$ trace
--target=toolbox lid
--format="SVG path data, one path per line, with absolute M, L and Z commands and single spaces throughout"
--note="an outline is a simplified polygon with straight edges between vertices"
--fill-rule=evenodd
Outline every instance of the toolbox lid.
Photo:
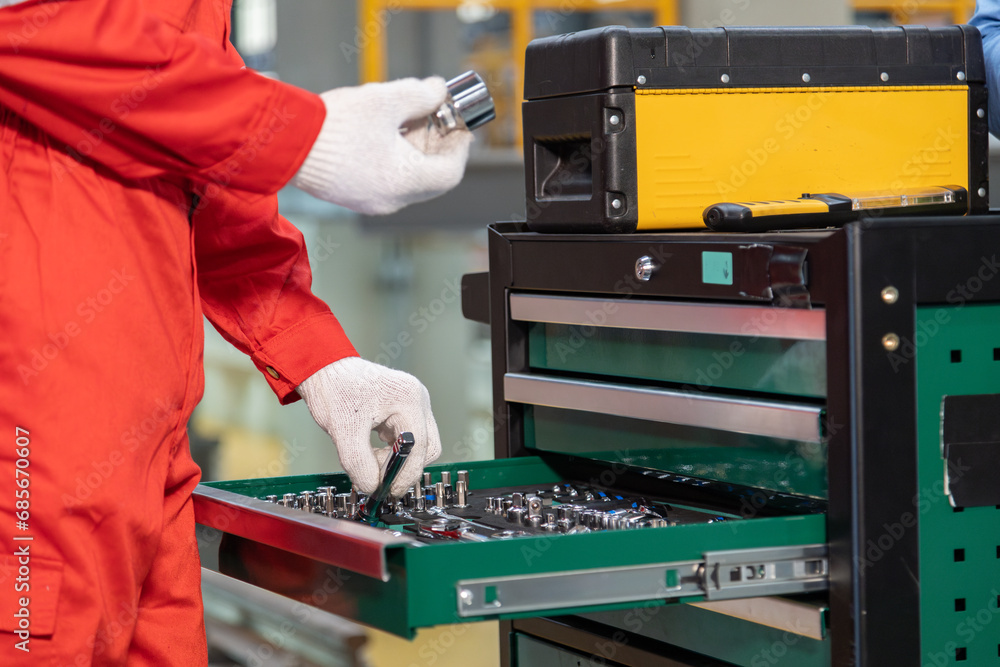
M 594 92 L 618 88 L 676 88 L 851 85 L 866 86 L 941 85 L 986 82 L 980 31 L 970 25 L 937 27 L 909 26 L 874 28 L 863 26 L 821 27 L 738 27 L 697 29 L 675 26 L 638 29 L 612 26 L 532 40 L 526 50 L 524 95 L 526 100 Z

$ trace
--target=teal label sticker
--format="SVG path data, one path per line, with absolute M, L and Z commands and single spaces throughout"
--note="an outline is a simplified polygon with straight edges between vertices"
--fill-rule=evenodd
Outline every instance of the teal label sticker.
M 726 252 L 702 252 L 702 281 L 706 284 L 733 285 L 733 266 L 732 253 Z

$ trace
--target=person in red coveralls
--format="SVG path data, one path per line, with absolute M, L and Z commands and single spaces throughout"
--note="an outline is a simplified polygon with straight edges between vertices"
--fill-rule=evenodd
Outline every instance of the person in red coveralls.
M 328 307 L 310 292 L 311 274 L 301 234 L 277 212 L 275 192 L 289 183 L 325 200 L 367 213 L 386 213 L 445 192 L 463 176 L 471 136 L 465 130 L 440 138 L 416 130 L 402 137 L 398 128 L 435 110 L 447 97 L 443 79 L 410 79 L 313 94 L 246 70 L 229 42 L 228 0 L 0 0 L 0 414 L 2 422 L 0 504 L 0 665 L 199 665 L 207 662 L 191 495 L 201 473 L 190 457 L 185 425 L 203 390 L 202 313 L 235 346 L 248 355 L 284 405 L 303 397 L 316 421 L 330 434 L 346 470 L 360 491 L 371 492 L 377 483 L 380 453 L 368 445 L 372 429 L 388 442 L 403 430 L 412 431 L 417 444 L 397 482 L 396 492 L 416 482 L 423 465 L 440 454 L 440 440 L 426 389 L 414 377 L 361 360 Z

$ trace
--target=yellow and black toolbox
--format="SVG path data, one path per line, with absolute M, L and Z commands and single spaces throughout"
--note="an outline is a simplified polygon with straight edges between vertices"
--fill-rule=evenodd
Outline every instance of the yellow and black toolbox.
M 528 226 L 538 232 L 627 232 L 710 226 L 728 231 L 798 227 L 795 217 L 759 219 L 770 216 L 811 215 L 811 226 L 840 223 L 873 209 L 882 214 L 987 212 L 987 134 L 985 72 L 980 34 L 970 26 L 928 27 L 748 28 L 689 29 L 675 26 L 636 30 L 613 26 L 532 41 L 526 52 L 523 113 Z

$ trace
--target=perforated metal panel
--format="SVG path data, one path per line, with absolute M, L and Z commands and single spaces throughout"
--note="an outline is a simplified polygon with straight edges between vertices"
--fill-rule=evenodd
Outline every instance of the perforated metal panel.
M 921 602 L 921 664 L 942 667 L 949 665 L 1000 665 L 1000 506 L 953 508 L 946 493 L 944 461 L 941 444 L 941 413 L 943 396 L 1000 393 L 1000 305 L 965 305 L 963 300 L 955 305 L 918 308 L 914 341 L 904 341 L 898 363 L 917 363 L 918 462 L 919 494 L 913 501 L 913 513 L 901 515 L 898 524 L 885 526 L 886 531 L 869 548 L 869 559 L 892 558 L 892 547 L 901 531 L 912 530 L 915 522 L 919 522 Z M 973 276 L 964 288 L 972 291 L 981 277 Z M 965 472 L 961 466 L 952 469 L 952 476 Z M 996 483 L 1000 485 L 1000 470 L 996 470 Z M 961 299 L 961 292 L 955 291 L 956 300 Z

